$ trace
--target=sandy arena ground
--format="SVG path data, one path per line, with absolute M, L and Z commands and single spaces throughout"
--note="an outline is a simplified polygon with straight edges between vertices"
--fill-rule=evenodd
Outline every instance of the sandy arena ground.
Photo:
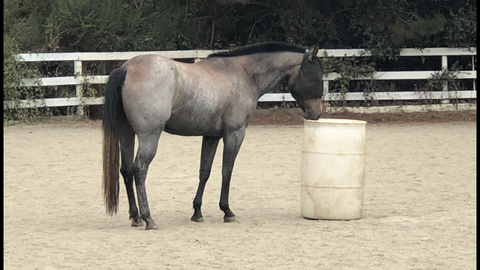
M 367 124 L 367 149 L 366 182 L 362 219 L 354 221 L 316 221 L 300 217 L 300 166 L 302 126 L 252 126 L 248 128 L 246 138 L 237 160 L 231 184 L 230 203 L 238 221 L 228 224 L 222 221 L 223 213 L 219 210 L 221 145 L 218 150 L 211 177 L 206 189 L 203 208 L 205 223 L 191 223 L 192 203 L 197 185 L 201 137 L 161 136 L 159 151 L 151 166 L 147 180 L 147 189 L 152 216 L 161 230 L 151 231 L 130 227 L 126 194 L 122 182 L 119 215 L 112 217 L 106 215 L 102 199 L 101 182 L 101 140 L 100 121 L 4 126 L 4 269 L 278 269 L 476 269 L 476 122 L 397 124 Z

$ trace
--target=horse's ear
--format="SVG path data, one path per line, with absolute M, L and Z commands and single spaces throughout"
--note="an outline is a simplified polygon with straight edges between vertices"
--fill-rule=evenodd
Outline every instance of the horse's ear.
M 311 46 L 307 53 L 307 57 L 309 61 L 313 62 L 317 57 L 318 52 L 319 48 L 319 46 L 317 43 L 315 46 Z

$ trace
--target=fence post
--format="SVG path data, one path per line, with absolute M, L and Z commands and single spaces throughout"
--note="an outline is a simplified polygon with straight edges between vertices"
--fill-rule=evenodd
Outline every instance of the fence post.
M 446 94 L 447 98 L 440 100 L 440 103 L 443 104 L 449 104 L 450 102 L 448 98 L 448 82 L 446 81 L 442 83 L 442 88 L 443 94 Z M 446 55 L 443 55 L 442 58 L 442 62 L 441 60 L 442 66 L 442 72 L 444 72 L 448 70 L 448 59 Z
M 324 80 L 323 83 L 323 109 L 322 107 L 323 112 L 325 112 L 327 111 L 327 107 L 330 107 L 330 102 L 325 102 L 325 99 L 326 97 L 329 93 L 329 82 L 328 80 Z
M 83 86 L 82 84 L 78 84 L 74 87 L 76 87 L 76 95 L 78 99 L 79 104 L 78 108 L 77 106 L 77 115 L 83 116 L 84 114 L 84 106 L 79 105 L 81 104 L 82 103 L 83 97 Z M 83 74 L 82 69 L 82 61 L 78 60 L 75 60 L 74 63 L 74 75 L 75 77 L 84 75 Z
M 472 54 L 472 71 L 476 72 L 475 71 L 475 58 Z M 476 91 L 476 80 L 473 80 L 473 91 Z

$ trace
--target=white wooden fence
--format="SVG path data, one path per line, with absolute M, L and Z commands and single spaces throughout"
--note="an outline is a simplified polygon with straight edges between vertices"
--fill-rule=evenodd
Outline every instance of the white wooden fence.
M 76 85 L 76 97 L 66 98 L 48 98 L 44 100 L 22 100 L 19 106 L 26 108 L 35 106 L 40 107 L 51 107 L 80 106 L 79 114 L 83 114 L 83 105 L 98 105 L 103 104 L 103 98 L 83 97 L 83 84 L 105 84 L 109 75 L 101 75 L 85 76 L 82 70 L 82 63 L 86 61 L 103 61 L 126 60 L 138 55 L 154 53 L 177 59 L 201 59 L 214 52 L 210 50 L 186 50 L 184 51 L 153 51 L 131 52 L 99 52 L 83 53 L 79 52 L 67 53 L 45 53 L 23 54 L 17 55 L 17 61 L 28 62 L 57 61 L 74 61 L 74 68 L 72 76 L 60 77 L 49 77 L 41 78 L 39 82 L 43 86 Z M 459 71 L 455 73 L 457 79 L 465 79 L 476 80 L 476 71 L 473 60 L 476 56 L 476 48 L 426 48 L 424 49 L 403 49 L 400 55 L 401 57 L 420 56 L 429 56 L 441 57 L 441 65 L 438 70 L 418 71 L 395 71 L 377 72 L 371 77 L 364 77 L 354 78 L 354 80 L 426 80 L 436 73 L 447 70 L 448 64 L 448 56 L 472 56 L 472 71 Z M 472 89 L 461 91 L 448 91 L 447 85 L 443 84 L 443 91 L 434 91 L 425 93 L 413 91 L 385 92 L 379 92 L 369 93 L 369 99 L 384 100 L 411 100 L 436 99 L 448 104 L 448 99 L 476 99 L 475 81 Z M 337 73 L 324 74 L 324 87 L 325 91 L 324 100 L 329 101 L 337 100 L 360 101 L 366 98 L 363 92 L 346 93 L 343 98 L 340 93 L 329 93 L 329 83 L 341 76 Z M 330 49 L 318 52 L 319 57 L 329 56 L 339 57 L 370 56 L 370 52 L 359 49 Z M 268 93 L 261 97 L 259 102 L 271 102 L 294 101 L 293 97 L 288 93 Z M 29 86 L 35 85 L 34 79 L 22 79 L 22 85 Z M 5 100 L 7 106 L 12 103 Z

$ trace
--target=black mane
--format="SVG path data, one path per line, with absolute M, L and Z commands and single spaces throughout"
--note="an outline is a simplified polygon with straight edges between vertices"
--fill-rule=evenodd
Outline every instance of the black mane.
M 264 43 L 261 43 L 253 45 L 249 45 L 241 47 L 226 51 L 216 52 L 208 55 L 207 58 L 216 57 L 233 57 L 238 56 L 249 55 L 258 53 L 262 53 L 283 51 L 294 52 L 305 53 L 307 48 L 299 45 L 287 43 L 275 42 L 268 42 Z

